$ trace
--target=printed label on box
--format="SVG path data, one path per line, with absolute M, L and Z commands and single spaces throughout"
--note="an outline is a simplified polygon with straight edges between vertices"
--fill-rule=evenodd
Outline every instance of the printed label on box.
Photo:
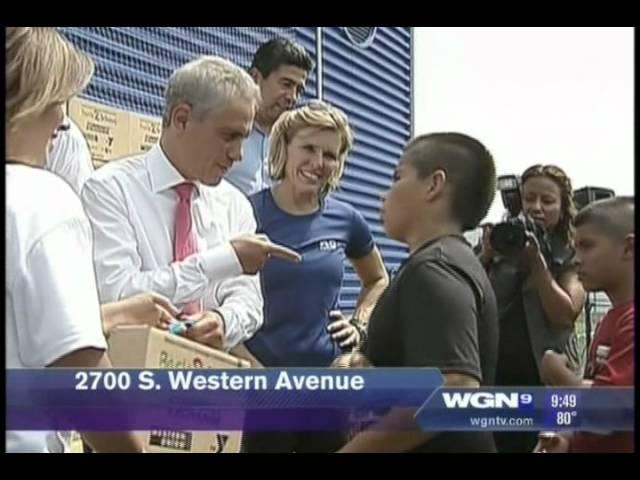
M 106 161 L 122 157 L 130 154 L 130 137 L 129 116 L 127 112 L 82 99 L 75 98 L 69 102 L 69 115 L 81 129 L 87 141 L 94 161 Z

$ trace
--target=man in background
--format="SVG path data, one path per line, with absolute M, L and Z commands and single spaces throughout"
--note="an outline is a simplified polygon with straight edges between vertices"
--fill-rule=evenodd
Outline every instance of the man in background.
M 312 59 L 302 46 L 286 38 L 278 37 L 261 45 L 255 53 L 249 73 L 259 88 L 262 98 L 250 135 L 243 143 L 242 161 L 234 164 L 224 178 L 248 196 L 270 186 L 271 182 L 268 169 L 269 137 L 273 125 L 283 112 L 294 107 L 304 90 L 306 81 L 313 67 Z

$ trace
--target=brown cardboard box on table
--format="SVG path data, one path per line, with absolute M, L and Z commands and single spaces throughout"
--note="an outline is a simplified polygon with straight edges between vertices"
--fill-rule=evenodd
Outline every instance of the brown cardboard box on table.
M 247 361 L 159 329 L 146 326 L 123 326 L 115 329 L 111 334 L 109 340 L 109 354 L 114 368 L 148 368 L 152 369 L 163 368 L 169 369 L 216 368 L 226 369 L 235 368 L 247 368 L 251 365 Z M 145 433 L 146 450 L 150 452 L 177 453 L 199 452 L 204 453 L 236 453 L 240 451 L 242 432 L 236 431 L 170 431 L 158 430 Z

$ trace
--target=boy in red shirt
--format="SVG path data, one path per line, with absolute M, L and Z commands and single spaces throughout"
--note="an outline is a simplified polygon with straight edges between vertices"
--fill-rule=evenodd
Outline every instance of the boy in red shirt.
M 576 232 L 576 261 L 578 276 L 587 291 L 605 291 L 613 306 L 599 324 L 590 348 L 584 379 L 579 379 L 567 366 L 566 357 L 551 351 L 546 352 L 543 361 L 543 373 L 546 384 L 557 386 L 634 386 L 634 201 L 633 197 L 617 197 L 592 203 L 580 211 L 575 220 Z M 580 452 L 633 452 L 633 432 L 617 432 L 607 435 L 600 435 L 584 432 L 564 432 L 560 434 L 542 434 L 535 451 L 545 451 L 551 453 Z

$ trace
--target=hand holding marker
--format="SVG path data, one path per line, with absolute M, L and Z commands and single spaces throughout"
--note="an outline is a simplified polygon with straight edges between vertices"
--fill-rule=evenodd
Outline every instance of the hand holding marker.
M 190 327 L 197 323 L 197 320 L 175 320 L 175 318 L 169 326 L 169 331 L 173 334 L 180 335 L 184 335 Z M 185 317 L 182 314 L 181 317 Z

